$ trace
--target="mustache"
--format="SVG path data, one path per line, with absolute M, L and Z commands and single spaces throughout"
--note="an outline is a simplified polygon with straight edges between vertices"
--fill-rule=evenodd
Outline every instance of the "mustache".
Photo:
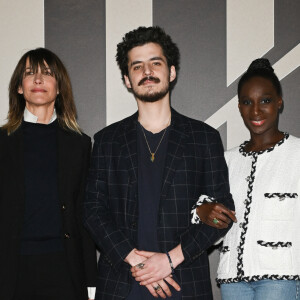
M 138 84 L 138 86 L 142 85 L 145 81 L 150 80 L 148 81 L 153 81 L 155 83 L 159 83 L 160 81 L 160 79 L 156 77 L 151 76 L 147 76 L 143 78 L 143 80 L 142 78 Z

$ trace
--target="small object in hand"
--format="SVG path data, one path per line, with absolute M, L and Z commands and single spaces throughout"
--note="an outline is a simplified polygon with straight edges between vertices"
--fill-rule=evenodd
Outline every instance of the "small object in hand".
M 219 222 L 220 221 L 216 218 L 214 218 L 213 221 L 214 224 L 218 224 Z
M 143 269 L 143 268 L 145 264 L 144 263 L 140 263 L 135 266 L 139 269 Z
M 155 286 L 157 287 L 153 287 L 156 292 L 160 291 L 161 290 L 161 286 L 159 285 Z

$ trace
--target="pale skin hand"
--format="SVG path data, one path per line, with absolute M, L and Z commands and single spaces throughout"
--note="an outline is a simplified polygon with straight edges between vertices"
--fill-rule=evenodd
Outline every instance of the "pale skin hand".
M 223 204 L 217 203 L 206 203 L 197 207 L 197 214 L 200 218 L 202 222 L 212 227 L 219 228 L 217 229 L 222 229 L 227 228 L 231 221 L 236 222 L 237 222 L 237 220 L 235 216 L 235 211 L 232 211 L 226 208 Z M 215 217 L 219 222 L 216 224 L 212 221 Z
M 156 298 L 160 297 L 165 299 L 167 294 L 168 298 L 172 295 L 170 290 L 168 286 L 165 282 L 165 281 L 172 285 L 176 290 L 180 290 L 180 286 L 170 277 L 168 277 L 163 280 L 154 281 L 150 284 L 145 285 L 146 287 L 152 295 Z M 142 262 L 144 262 L 147 260 L 147 256 L 139 255 L 137 249 L 133 249 L 128 255 L 125 259 L 124 261 L 129 264 L 133 267 Z M 153 288 L 159 286 L 157 285 L 161 286 L 161 289 L 157 291 Z
M 136 251 L 136 253 L 140 255 L 149 258 L 143 262 L 145 265 L 142 270 L 136 267 L 136 266 L 131 268 L 132 276 L 135 277 L 136 281 L 140 281 L 140 285 L 152 284 L 153 282 L 157 282 L 163 279 L 169 283 L 170 278 L 171 270 L 170 264 L 167 255 L 164 253 L 159 253 L 144 251 Z M 169 252 L 174 268 L 184 261 L 184 257 L 182 251 L 180 243 L 179 245 L 170 251 Z M 172 285 L 176 290 L 180 291 L 180 287 L 176 282 L 176 286 Z

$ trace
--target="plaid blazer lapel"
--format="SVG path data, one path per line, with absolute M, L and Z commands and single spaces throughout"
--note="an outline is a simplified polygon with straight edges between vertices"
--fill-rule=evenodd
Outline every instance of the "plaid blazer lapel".
M 177 167 L 182 157 L 185 145 L 184 141 L 188 136 L 186 128 L 187 126 L 186 122 L 184 121 L 184 117 L 178 113 L 172 108 L 172 115 L 171 124 L 168 141 L 167 152 L 164 170 L 163 181 L 161 196 L 161 200 L 165 199 L 167 195 L 169 188 L 171 184 Z
M 137 197 L 138 187 L 137 183 L 138 177 L 138 169 L 137 146 L 137 119 L 138 113 L 135 114 L 124 120 L 123 129 L 118 139 L 120 144 L 122 148 L 121 152 L 123 156 L 126 160 L 128 173 L 129 173 L 128 188 L 128 197 L 131 201 L 128 202 L 135 205 L 128 205 L 128 213 L 132 215 L 137 215 Z

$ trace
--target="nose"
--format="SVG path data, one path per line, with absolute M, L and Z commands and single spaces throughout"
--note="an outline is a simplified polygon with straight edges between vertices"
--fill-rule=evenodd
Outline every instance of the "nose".
M 148 76 L 154 73 L 153 72 L 153 71 L 150 64 L 146 64 L 145 63 L 144 68 L 143 72 L 144 70 L 144 75 Z
M 34 79 L 34 83 L 38 84 L 43 83 L 44 79 L 43 74 L 41 72 L 37 72 L 36 74 L 35 72 Z
M 253 108 L 253 112 L 255 116 L 260 115 L 261 112 L 260 105 L 259 103 L 254 103 Z

